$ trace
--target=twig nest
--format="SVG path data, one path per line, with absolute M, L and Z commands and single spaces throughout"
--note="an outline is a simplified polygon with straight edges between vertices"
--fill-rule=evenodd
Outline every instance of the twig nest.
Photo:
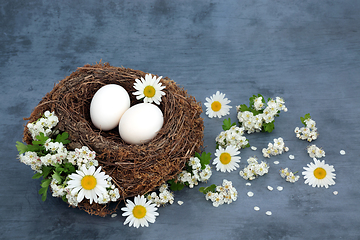
M 117 84 L 123 87 L 130 95 L 131 106 L 141 102 L 131 93 L 137 91 L 133 87 L 135 80 L 145 76 L 144 72 L 127 68 L 110 66 L 110 64 L 101 62 L 95 65 L 87 65 L 79 68 L 69 76 L 62 80 L 41 100 L 27 120 L 34 123 L 46 110 L 54 111 L 59 120 L 57 127 L 61 131 L 68 132 L 71 143 L 66 147 L 70 150 L 86 146 L 97 153 L 96 159 L 106 174 L 111 176 L 114 183 L 119 188 L 122 199 L 144 194 L 154 190 L 167 180 L 175 179 L 182 170 L 186 162 L 196 152 L 200 152 L 203 144 L 203 119 L 199 116 L 202 112 L 201 104 L 192 96 L 188 95 L 186 91 L 168 78 L 163 78 L 159 81 L 166 87 L 163 91 L 165 93 L 159 106 L 164 115 L 164 122 L 162 128 L 152 140 L 144 144 L 138 145 L 128 144 L 121 139 L 117 127 L 110 131 L 102 131 L 95 127 L 90 118 L 90 103 L 95 93 L 103 86 L 110 84 Z M 110 213 L 104 205 L 90 204 L 86 201 L 82 201 L 78 206 L 91 214 L 104 215 Z M 32 138 L 26 126 L 24 132 L 24 142 L 31 144 Z

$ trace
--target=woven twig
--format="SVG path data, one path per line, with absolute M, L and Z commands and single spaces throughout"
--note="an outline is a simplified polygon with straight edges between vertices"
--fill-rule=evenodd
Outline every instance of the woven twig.
M 140 102 L 132 93 L 136 91 L 133 87 L 135 80 L 145 76 L 145 72 L 119 67 L 114 67 L 107 63 L 100 63 L 93 65 L 87 65 L 79 68 L 69 76 L 62 80 L 41 100 L 27 120 L 31 122 L 35 121 L 47 110 L 55 112 L 59 119 L 58 130 L 68 132 L 71 143 L 67 146 L 69 150 L 86 146 L 97 153 L 97 160 L 104 171 L 111 176 L 114 182 L 119 189 L 123 200 L 130 197 L 147 193 L 154 190 L 167 180 L 174 179 L 182 170 L 187 160 L 196 152 L 200 152 L 203 142 L 203 120 L 200 116 L 202 111 L 201 104 L 197 102 L 195 98 L 189 95 L 173 81 L 168 78 L 162 78 L 160 82 L 167 87 L 163 90 L 166 94 L 159 106 L 164 116 L 164 125 L 155 138 L 146 144 L 138 145 L 129 145 L 120 138 L 117 128 L 111 131 L 103 132 L 94 127 L 90 119 L 90 105 L 92 98 L 98 89 L 107 84 L 119 84 L 127 90 L 131 99 L 131 106 Z M 116 210 L 117 206 L 111 209 L 109 205 L 89 204 L 87 200 L 83 200 L 78 206 L 89 213 L 104 216 Z M 25 126 L 24 133 L 24 142 L 30 144 L 32 139 L 28 130 Z

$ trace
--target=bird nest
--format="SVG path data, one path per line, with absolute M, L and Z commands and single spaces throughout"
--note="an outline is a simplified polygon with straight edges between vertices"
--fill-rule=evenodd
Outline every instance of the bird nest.
M 203 143 L 203 120 L 200 116 L 202 111 L 201 104 L 173 81 L 168 78 L 162 78 L 160 82 L 167 87 L 163 90 L 166 95 L 162 97 L 162 101 L 159 107 L 163 111 L 164 121 L 163 126 L 154 139 L 147 143 L 139 145 L 130 145 L 124 142 L 119 135 L 117 128 L 108 132 L 101 131 L 92 124 L 90 117 L 90 103 L 97 90 L 108 84 L 117 84 L 123 87 L 129 94 L 132 105 L 140 103 L 132 93 L 136 91 L 133 87 L 135 80 L 145 76 L 144 72 L 127 68 L 110 66 L 109 63 L 100 63 L 93 65 L 87 65 L 79 68 L 69 76 L 59 82 L 39 103 L 27 119 L 29 123 L 35 121 L 47 110 L 54 111 L 59 120 L 57 127 L 59 131 L 68 132 L 71 142 L 66 146 L 70 150 L 86 146 L 91 150 L 96 152 L 96 159 L 107 175 L 111 176 L 114 183 L 119 189 L 122 200 L 138 195 L 142 195 L 152 191 L 168 180 L 175 179 L 184 167 L 188 159 L 201 150 Z M 119 204 L 113 206 L 95 203 L 91 204 L 85 198 L 78 207 L 91 214 L 104 216 L 115 211 Z M 32 138 L 26 126 L 23 141 L 31 145 Z

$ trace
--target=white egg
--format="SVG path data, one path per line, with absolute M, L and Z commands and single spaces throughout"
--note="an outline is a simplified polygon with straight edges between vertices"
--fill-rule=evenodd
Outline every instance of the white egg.
M 122 139 L 126 142 L 130 144 L 139 144 L 146 143 L 153 139 L 161 128 L 162 128 L 164 120 L 162 111 L 156 105 L 148 103 L 141 103 L 133 106 L 128 109 L 123 115 L 120 121 L 119 126 L 119 133 Z
M 103 131 L 108 131 L 118 126 L 120 119 L 125 112 L 130 106 L 130 99 L 129 95 L 125 89 L 121 86 L 116 84 L 109 84 L 100 88 L 95 94 L 92 99 L 90 107 L 90 114 L 91 120 L 95 127 Z

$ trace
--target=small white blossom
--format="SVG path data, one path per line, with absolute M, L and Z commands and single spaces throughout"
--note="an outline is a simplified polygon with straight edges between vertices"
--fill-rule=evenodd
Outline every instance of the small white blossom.
M 148 202 L 149 201 L 153 203 L 158 207 L 162 206 L 160 205 L 165 205 L 169 203 L 169 204 L 173 204 L 174 200 L 174 196 L 172 192 L 169 189 L 167 184 L 165 183 L 159 187 L 159 194 L 156 193 L 158 192 L 153 192 L 147 195 Z
M 257 158 L 255 157 L 250 157 L 247 161 L 249 165 L 239 172 L 240 176 L 247 180 L 254 180 L 256 177 L 261 176 L 268 173 L 268 170 L 270 166 L 265 162 L 263 161 L 260 163 L 257 162 Z
M 45 110 L 44 116 L 38 119 L 37 121 L 30 123 L 27 124 L 27 127 L 33 139 L 37 141 L 36 136 L 40 135 L 40 133 L 43 133 L 44 135 L 49 137 L 51 135 L 52 131 L 52 129 L 56 126 L 58 122 L 58 118 L 54 115 L 54 112 L 46 111 Z
M 275 142 L 273 143 L 269 143 L 267 148 L 263 148 L 262 151 L 264 157 L 270 158 L 270 156 L 274 156 L 282 154 L 285 150 L 285 152 L 289 151 L 289 148 L 285 146 L 283 139 L 284 138 L 279 137 L 279 138 L 272 140 Z
M 211 200 L 214 207 L 217 207 L 224 204 L 229 204 L 237 200 L 238 193 L 236 189 L 232 186 L 232 182 L 225 179 L 224 178 L 222 185 L 216 187 L 215 193 L 210 191 L 206 193 L 205 198 L 207 200 Z
M 282 178 L 285 178 L 286 181 L 292 183 L 293 183 L 299 180 L 300 176 L 294 174 L 297 174 L 292 172 L 287 168 L 284 169 L 281 169 L 279 173 Z
M 307 151 L 310 157 L 313 158 L 318 158 L 325 157 L 325 151 L 319 148 L 315 145 L 311 145 L 307 147 Z
M 254 115 L 251 111 L 246 111 L 240 112 L 240 106 L 236 106 L 237 112 L 238 112 L 237 117 L 241 125 L 248 134 L 261 131 L 264 123 L 269 123 L 274 121 L 275 116 L 277 116 L 280 111 L 287 111 L 286 105 L 285 107 L 285 102 L 282 98 L 278 97 L 274 99 L 270 99 L 266 105 L 264 104 L 265 100 L 261 96 L 254 99 L 254 105 L 249 107 L 261 113 Z
M 309 142 L 311 142 L 314 140 L 316 140 L 319 134 L 318 134 L 316 126 L 316 122 L 310 118 L 309 118 L 305 120 L 304 119 L 305 127 L 298 128 L 300 127 L 296 127 L 294 131 L 296 135 L 297 138 L 301 140 L 305 140 Z
M 225 148 L 230 145 L 236 148 L 236 149 L 240 149 L 245 147 L 248 145 L 248 141 L 244 135 L 244 128 L 235 126 L 232 126 L 229 130 L 223 131 L 215 138 L 217 144 L 223 148 Z
M 208 163 L 203 170 L 201 164 L 199 157 L 191 157 L 187 163 L 190 168 L 191 166 L 191 172 L 186 171 L 188 170 L 184 170 L 179 174 L 178 175 L 177 180 L 189 186 L 189 188 L 193 188 L 195 186 L 199 184 L 199 182 L 205 182 L 211 177 L 212 173 L 211 167 L 210 167 Z

